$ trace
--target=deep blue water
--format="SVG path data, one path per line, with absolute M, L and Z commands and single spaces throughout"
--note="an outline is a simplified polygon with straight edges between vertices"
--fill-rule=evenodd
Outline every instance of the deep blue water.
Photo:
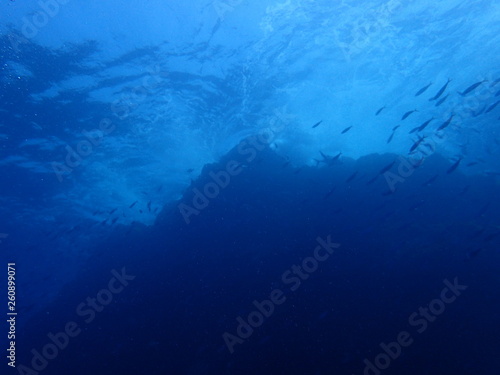
M 499 280 L 500 208 L 500 95 L 498 1 L 285 1 L 152 1 L 148 3 L 49 0 L 28 4 L 18 1 L 0 2 L 0 211 L 0 258 L 4 272 L 4 319 L 7 315 L 7 263 L 16 263 L 16 338 L 8 338 L 9 322 L 3 324 L 2 349 L 6 353 L 15 340 L 15 365 L 4 355 L 2 374 L 347 374 L 497 374 L 500 367 Z

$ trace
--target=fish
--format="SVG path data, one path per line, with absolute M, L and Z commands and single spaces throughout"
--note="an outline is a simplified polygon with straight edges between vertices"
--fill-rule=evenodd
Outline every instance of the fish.
M 117 211 L 118 208 L 115 208 L 113 209 L 109 212 L 110 215 Z
M 392 130 L 394 131 L 400 127 L 400 125 L 396 125 Z
M 417 97 L 426 91 L 433 83 L 434 82 L 430 82 L 427 86 L 423 87 L 419 90 L 416 92 L 415 97 Z
M 359 171 L 355 171 L 354 173 L 347 178 L 345 182 L 347 183 L 350 182 L 357 176 L 358 172 Z
M 499 78 L 494 81 L 492 83 L 490 87 L 494 87 L 496 84 L 500 82 L 500 78 Z
M 495 97 L 499 96 L 500 94 L 500 89 L 495 95 Z
M 191 173 L 195 170 L 192 168 L 190 168 L 186 170 L 187 173 Z
M 441 130 L 446 129 L 444 128 L 448 127 L 452 120 L 454 116 L 455 115 L 451 115 L 449 119 L 445 122 L 437 129 L 438 131 Z
M 118 217 L 116 217 L 111 221 L 111 225 L 115 224 L 118 219 Z
M 415 110 L 412 110 L 407 112 L 402 116 L 401 120 L 404 120 L 412 114 L 412 113 L 417 112 L 416 108 Z
M 414 128 L 409 131 L 409 134 L 412 134 L 418 131 L 419 131 L 420 127 L 421 126 L 418 126 Z
M 387 107 L 385 106 L 381 107 L 380 110 L 379 108 L 375 114 L 375 116 L 377 116 Z
M 478 162 L 471 162 L 469 163 L 465 166 L 470 167 L 478 164 Z
M 320 160 L 314 159 L 317 163 L 316 167 L 317 166 L 322 162 L 329 166 L 333 165 L 334 162 L 338 160 L 342 153 L 343 152 L 339 152 L 336 156 L 332 157 L 325 154 L 321 151 L 319 151 L 321 155 L 323 158 L 323 160 Z
M 337 161 L 339 159 L 342 154 L 342 152 L 339 152 L 337 155 L 332 158 L 332 161 Z
M 318 122 L 313 125 L 312 128 L 315 128 L 319 126 L 323 121 L 324 120 L 322 120 Z
M 395 163 L 395 161 L 392 162 L 384 167 L 379 171 L 379 174 L 383 174 L 392 168 Z
M 441 105 L 449 96 L 449 94 L 447 94 L 447 95 L 438 101 L 435 105 L 437 107 Z
M 350 126 L 346 128 L 340 133 L 343 134 L 344 134 L 349 131 L 352 127 L 353 126 Z
M 447 171 L 447 172 L 445 173 L 450 174 L 455 171 L 458 167 L 462 159 L 461 156 Z
M 438 99 L 444 92 L 446 89 L 448 85 L 451 81 L 451 79 L 448 79 L 447 83 L 439 90 L 433 98 L 429 99 L 429 101 L 433 101 Z
M 498 101 L 490 106 L 485 112 L 486 113 L 488 113 L 494 109 L 500 102 L 500 100 L 498 100 Z
M 472 117 L 477 117 L 483 113 L 484 113 L 485 110 L 487 106 L 485 104 L 482 108 L 477 111 L 473 111 L 473 110 L 470 111 L 472 115 Z
M 475 249 L 468 251 L 466 255 L 466 259 L 464 260 L 469 260 L 473 258 L 479 254 L 483 249 L 482 248 L 478 248 L 476 249 Z
M 466 95 L 474 90 L 483 83 L 487 81 L 488 80 L 485 80 L 478 82 L 470 86 L 465 90 L 463 92 L 459 92 L 457 91 L 461 96 L 465 96 Z
M 434 118 L 433 116 L 432 118 L 431 118 L 418 127 L 420 129 L 417 131 L 423 131 Z
M 388 139 L 386 143 L 390 143 L 392 140 L 395 133 L 394 131 L 393 131 Z
M 436 180 L 439 176 L 439 174 L 437 174 L 435 175 L 421 185 L 423 186 L 427 186 L 431 184 L 436 181 Z
M 129 207 L 130 208 L 132 208 L 139 202 L 137 201 L 133 202 Z
M 325 200 L 329 198 L 334 191 L 335 191 L 336 187 L 334 187 L 330 189 L 325 195 L 323 199 L 325 199 Z
M 151 203 L 153 202 L 149 201 L 147 205 L 148 211 L 151 212 Z
M 414 151 L 423 141 L 426 137 L 418 137 L 420 138 L 416 140 L 412 146 L 409 151 L 410 153 Z
M 366 185 L 369 185 L 375 182 L 379 176 L 378 173 L 376 176 L 368 181 L 367 181 Z

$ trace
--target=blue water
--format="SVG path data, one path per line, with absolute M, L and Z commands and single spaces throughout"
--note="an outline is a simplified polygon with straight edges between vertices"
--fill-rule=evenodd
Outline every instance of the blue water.
M 28 2 L 4 0 L 0 4 L 0 258 L 7 282 L 7 262 L 16 264 L 16 303 L 15 360 L 3 357 L 2 374 L 312 374 L 416 374 L 497 374 L 500 367 L 499 280 L 500 251 L 500 140 L 499 1 L 322 1 L 141 1 L 51 0 Z M 1 340 L 4 353 L 12 346 L 5 323 Z M 7 315 L 7 284 L 3 284 L 5 309 Z

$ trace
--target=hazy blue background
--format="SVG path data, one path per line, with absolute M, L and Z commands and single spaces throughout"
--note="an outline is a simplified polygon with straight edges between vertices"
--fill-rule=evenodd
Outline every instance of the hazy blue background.
M 498 263 L 499 116 L 499 32 L 500 2 L 496 1 L 187 1 L 109 1 L 25 2 L 17 0 L 0 2 L 0 260 L 17 262 L 21 281 L 18 292 L 26 320 L 19 323 L 32 338 L 31 324 L 52 312 L 55 328 L 48 322 L 40 326 L 40 343 L 74 314 L 74 306 L 107 283 L 110 269 L 135 264 L 137 273 L 147 273 L 153 263 L 159 271 L 178 261 L 180 275 L 205 273 L 218 279 L 217 285 L 233 285 L 232 261 L 244 262 L 250 281 L 271 247 L 278 248 L 279 267 L 262 271 L 261 289 L 238 283 L 242 305 L 229 307 L 233 298 L 226 294 L 216 309 L 203 299 L 182 300 L 180 308 L 194 313 L 207 310 L 214 312 L 200 327 L 210 325 L 215 333 L 202 344 L 195 340 L 173 355 L 168 324 L 156 329 L 160 337 L 147 337 L 146 356 L 156 349 L 155 361 L 172 356 L 176 373 L 241 373 L 248 365 L 247 360 L 227 359 L 221 334 L 233 328 L 236 316 L 248 314 L 253 299 L 264 298 L 284 270 L 307 255 L 317 236 L 333 235 L 345 249 L 365 249 L 345 260 L 346 280 L 354 276 L 353 285 L 330 297 L 335 301 L 358 294 L 367 275 L 387 274 L 392 282 L 401 282 L 399 270 L 433 270 L 421 290 L 417 286 L 397 315 L 404 321 L 415 309 L 439 295 L 443 279 L 464 275 L 487 287 L 484 295 L 493 296 L 499 284 L 492 267 Z M 272 333 L 255 340 L 277 348 L 276 338 L 292 346 L 258 363 L 269 363 L 269 374 L 281 373 L 273 365 L 294 358 L 287 373 L 310 374 L 363 370 L 363 358 L 376 355 L 379 341 L 392 339 L 405 325 L 381 326 L 380 332 L 356 332 L 346 350 L 330 361 L 300 361 L 301 344 L 293 336 L 290 310 Z M 178 201 L 191 205 L 194 186 L 202 190 L 211 172 L 224 168 L 220 162 L 230 152 L 245 171 L 187 226 L 177 208 Z M 410 157 L 426 161 L 391 193 L 383 175 L 372 181 L 384 167 L 395 173 L 420 134 L 428 140 Z M 269 145 L 250 163 L 233 149 L 245 138 L 281 125 Z M 339 320 L 323 305 L 309 317 L 295 320 L 311 329 L 312 322 L 328 333 L 328 346 L 343 346 L 345 339 L 334 340 Z M 118 345 L 124 333 L 109 322 L 89 335 L 94 339 L 116 330 L 100 353 L 112 352 L 123 367 L 137 343 L 130 343 L 130 352 Z M 484 350 L 465 361 L 470 373 L 494 373 L 493 355 Z M 455 367 L 441 363 L 439 372 L 432 372 L 432 354 L 407 359 L 407 369 L 423 363 L 431 375 Z M 484 326 L 467 327 L 461 334 L 473 343 L 479 330 L 499 331 L 484 318 Z M 481 313 L 499 311 L 494 304 L 452 319 L 460 325 Z M 174 293 L 189 293 L 173 286 L 150 293 L 170 302 Z M 454 326 L 436 341 L 439 349 L 460 340 L 450 336 Z M 74 166 L 67 165 L 68 148 L 86 153 Z M 157 321 L 170 304 L 152 307 L 154 297 L 144 307 L 158 312 L 149 318 Z M 450 78 L 443 104 L 429 101 Z M 331 274 L 307 295 L 324 295 Z M 205 263 L 204 253 L 221 254 L 221 264 Z M 81 149 L 86 134 L 100 140 L 90 149 Z M 135 313 L 130 295 L 121 310 L 127 317 Z M 189 238 L 196 238 L 192 256 L 182 259 Z M 39 341 L 28 341 L 19 346 L 26 356 Z M 54 359 L 68 372 L 74 357 Z M 326 345 L 315 333 L 309 352 Z M 431 118 L 435 118 L 424 131 L 408 133 Z M 178 319 L 175 328 L 188 327 L 193 318 Z M 143 280 L 133 293 L 139 295 L 151 286 Z M 173 280 L 167 271 L 148 281 Z M 463 97 L 458 93 L 483 80 L 482 84 Z M 371 319 L 366 309 L 350 322 Z M 246 354 L 250 356 L 270 349 L 258 345 Z M 106 134 L 95 130 L 105 123 L 113 130 Z M 371 247 L 378 249 L 376 260 L 368 261 Z M 206 290 L 192 283 L 191 296 Z M 445 130 L 436 130 L 453 115 L 453 120 Z M 194 356 L 202 363 L 188 370 Z M 295 245 L 279 245 L 285 236 Z M 430 83 L 429 89 L 417 97 L 416 92 Z M 148 369 L 162 374 L 168 366 Z M 217 244 L 216 236 L 225 236 L 224 245 Z M 254 239 L 266 231 L 266 242 Z M 292 337 L 286 341 L 280 323 Z M 444 267 L 449 256 L 456 266 Z M 419 258 L 402 266 L 399 260 Z M 265 373 L 262 366 L 247 373 Z M 499 347 L 483 342 L 494 353 Z M 204 239 L 210 244 L 200 253 Z M 458 369 L 466 366 L 450 359 Z M 72 294 L 75 303 L 64 302 Z M 418 111 L 401 120 L 404 113 Z

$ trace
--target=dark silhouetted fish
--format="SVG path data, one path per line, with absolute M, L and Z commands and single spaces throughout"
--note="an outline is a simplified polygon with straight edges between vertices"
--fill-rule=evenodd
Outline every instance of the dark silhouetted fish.
M 439 174 L 437 174 L 435 175 L 428 180 L 421 185 L 423 186 L 427 186 L 431 184 L 436 181 L 439 176 Z
M 147 204 L 148 211 L 151 212 L 151 203 L 153 202 L 149 201 Z
M 470 167 L 478 164 L 478 162 L 471 162 L 469 163 L 465 166 Z
M 395 132 L 393 131 L 388 139 L 386 143 L 390 143 L 392 140 L 394 136 Z
M 394 131 L 400 127 L 400 125 L 397 125 L 391 130 Z
M 384 106 L 380 108 L 380 110 L 379 108 L 375 114 L 375 116 L 378 116 L 386 107 Z
M 346 183 L 349 183 L 350 182 L 357 176 L 358 172 L 359 171 L 356 171 L 346 179 Z
M 488 80 L 485 80 L 478 82 L 468 87 L 465 91 L 461 92 L 456 91 L 462 96 L 464 96 L 466 95 L 474 90 L 483 83 L 487 81 Z
M 461 156 L 447 171 L 446 173 L 449 174 L 455 171 L 458 167 L 462 159 Z
M 366 185 L 369 185 L 375 182 L 379 176 L 380 175 L 376 175 L 376 176 L 368 181 L 367 181 Z
M 409 117 L 412 113 L 417 112 L 416 108 L 415 110 L 412 110 L 407 112 L 402 116 L 401 120 L 404 120 Z
M 472 250 L 467 251 L 466 256 L 466 261 L 471 259 L 477 256 L 483 249 L 481 248 L 477 248 Z
M 379 171 L 379 174 L 383 174 L 391 169 L 395 163 L 395 161 L 392 162 L 384 167 Z
M 500 94 L 500 89 L 495 95 L 495 97 L 499 96 Z
M 412 134 L 420 130 L 420 126 L 418 126 L 414 128 L 409 131 L 409 134 Z
M 451 79 L 448 79 L 447 83 L 441 88 L 433 98 L 429 99 L 429 101 L 437 100 L 444 92 L 446 89 L 448 85 L 451 81 Z
M 185 171 L 188 173 L 190 173 L 194 171 L 194 169 L 192 168 L 190 168 Z
M 432 82 L 430 82 L 427 86 L 423 87 L 419 90 L 416 92 L 415 97 L 417 97 L 426 91 L 432 84 Z
M 451 115 L 449 119 L 440 126 L 437 130 L 442 130 L 449 126 L 454 116 L 455 115 Z
M 132 208 L 139 202 L 137 201 L 133 202 L 129 207 L 130 208 Z
M 116 217 L 111 221 L 111 225 L 115 224 L 118 219 L 118 217 Z
M 319 126 L 323 121 L 324 120 L 322 120 L 318 122 L 313 125 L 312 128 L 315 128 Z
M 418 137 L 420 138 L 416 141 L 414 143 L 411 147 L 409 151 L 411 153 L 423 142 L 426 137 Z
M 434 118 L 435 117 L 432 117 L 421 125 L 420 124 L 418 132 L 419 131 L 423 131 L 429 124 Z
M 115 208 L 113 209 L 109 212 L 110 215 L 117 211 L 117 208 Z
M 492 83 L 490 86 L 490 87 L 494 87 L 496 84 L 500 82 L 500 78 L 499 78 L 494 81 Z
M 346 128 L 340 133 L 343 134 L 349 131 L 352 127 L 353 126 L 350 126 Z
M 483 113 L 484 113 L 485 110 L 487 106 L 485 104 L 482 108 L 476 111 L 472 110 L 470 111 L 472 115 L 473 118 L 477 117 Z
M 336 187 L 334 187 L 330 189 L 325 195 L 323 199 L 325 199 L 325 200 L 329 198 L 334 191 L 335 191 Z
M 497 101 L 497 102 L 493 104 L 489 107 L 488 108 L 485 112 L 486 113 L 488 113 L 494 109 L 500 102 L 500 100 Z
M 446 95 L 446 96 L 441 99 L 437 102 L 436 102 L 435 106 L 437 107 L 441 105 L 449 96 L 449 94 Z
M 320 153 L 323 158 L 323 160 L 321 160 L 313 159 L 317 161 L 317 165 L 322 162 L 329 166 L 331 166 L 338 160 L 342 153 L 343 152 L 339 152 L 336 156 L 332 157 L 325 154 L 321 151 L 320 152 Z

